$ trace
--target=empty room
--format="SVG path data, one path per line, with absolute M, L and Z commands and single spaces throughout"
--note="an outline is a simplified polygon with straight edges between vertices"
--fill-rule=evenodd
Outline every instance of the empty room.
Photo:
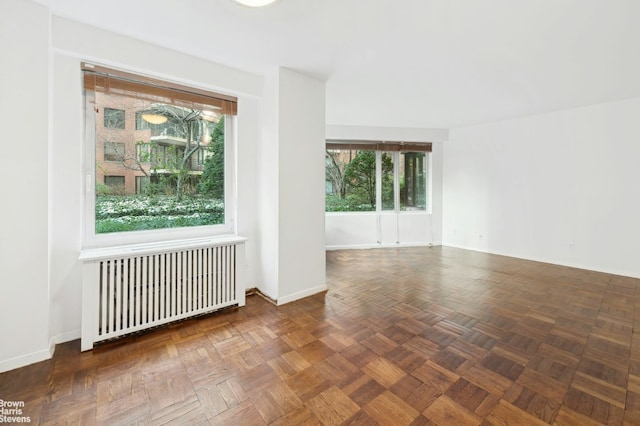
M 0 422 L 43 424 L 170 424 L 559 425 L 640 425 L 640 248 L 640 54 L 640 2 L 633 0 L 410 0 L 187 0 L 183 1 L 3 0 L 0 10 L 1 95 L 3 143 L 0 249 Z

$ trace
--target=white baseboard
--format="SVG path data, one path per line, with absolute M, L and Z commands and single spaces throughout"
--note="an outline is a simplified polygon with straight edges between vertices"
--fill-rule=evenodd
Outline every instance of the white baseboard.
M 50 359 L 53 355 L 57 344 L 63 343 L 74 340 L 79 339 L 81 335 L 81 330 L 77 329 L 62 333 L 52 337 L 49 342 L 49 348 L 34 352 L 29 354 L 23 355 L 6 360 L 0 361 L 0 373 L 27 366 L 32 364 Z
M 293 294 L 283 297 L 277 299 L 277 304 L 278 306 L 282 305 L 307 297 L 326 291 L 327 291 L 327 287 L 326 284 L 318 286 L 312 288 L 297 292 Z
M 638 274 L 628 270 L 622 270 L 614 268 L 603 268 L 598 266 L 592 265 L 549 258 L 525 255 L 518 253 L 505 252 L 497 250 L 491 250 L 474 247 L 450 244 L 444 244 L 444 246 L 483 253 L 491 254 L 495 255 L 536 262 L 545 263 L 553 265 L 590 271 L 639 279 L 640 277 Z
M 52 340 L 54 344 L 59 344 L 82 338 L 81 337 L 81 329 L 75 329 L 77 330 L 73 330 L 53 336 Z
M 365 249 L 386 248 L 409 247 L 428 247 L 439 246 L 442 244 L 436 243 L 388 243 L 384 244 L 373 244 L 351 245 L 329 245 L 324 248 L 328 251 L 337 250 Z
M 53 348 L 51 347 L 49 348 L 34 352 L 9 359 L 0 361 L 0 373 L 1 373 L 19 368 L 24 367 L 28 365 L 47 360 L 51 358 L 53 354 Z

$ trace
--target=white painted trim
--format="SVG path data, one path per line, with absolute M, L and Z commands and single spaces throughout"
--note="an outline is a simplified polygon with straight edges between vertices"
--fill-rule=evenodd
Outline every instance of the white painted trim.
M 449 129 L 443 128 L 411 128 L 371 126 L 338 125 L 326 124 L 326 139 L 370 140 L 398 141 L 409 142 L 442 142 L 449 140 Z
M 53 352 L 53 347 L 49 348 L 16 357 L 5 360 L 0 361 L 0 373 L 12 370 L 30 365 L 39 362 L 47 360 L 52 358 Z
M 380 244 L 358 245 L 337 245 L 327 246 L 324 248 L 328 251 L 339 250 L 366 249 L 389 248 L 408 247 L 430 247 L 439 246 L 442 244 L 432 243 L 393 243 L 391 244 Z
M 116 256 L 122 256 L 143 255 L 174 251 L 177 249 L 192 249 L 231 244 L 243 244 L 247 239 L 243 237 L 234 235 L 229 235 L 225 236 L 220 236 L 161 241 L 136 244 L 129 244 L 100 248 L 82 249 L 79 259 L 83 261 L 91 261 L 107 259 Z
M 79 339 L 81 338 L 81 329 L 76 329 L 69 331 L 56 335 L 52 337 L 52 341 L 54 345 L 60 344 Z
M 307 297 L 320 293 L 328 290 L 326 284 L 300 291 L 287 296 L 283 297 L 277 299 L 277 305 L 279 306 Z

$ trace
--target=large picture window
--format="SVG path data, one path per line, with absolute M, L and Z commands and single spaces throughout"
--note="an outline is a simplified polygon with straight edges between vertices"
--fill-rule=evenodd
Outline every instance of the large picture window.
M 428 207 L 428 154 L 431 150 L 431 144 L 379 143 L 350 143 L 334 141 L 328 141 L 326 147 L 325 181 L 326 193 L 326 212 L 397 211 L 426 211 Z
M 326 177 L 326 186 L 327 190 L 326 203 L 328 211 L 376 211 L 376 155 L 375 151 L 365 149 L 335 148 L 328 147 L 327 152 Z
M 230 213 L 227 209 L 232 176 L 229 146 L 232 134 L 230 125 L 237 110 L 236 98 L 83 63 L 83 74 L 87 111 L 86 115 L 88 147 L 86 157 L 88 176 L 96 185 L 88 188 L 87 207 L 88 234 L 96 236 L 103 234 L 118 234 L 142 231 L 213 226 L 228 230 Z

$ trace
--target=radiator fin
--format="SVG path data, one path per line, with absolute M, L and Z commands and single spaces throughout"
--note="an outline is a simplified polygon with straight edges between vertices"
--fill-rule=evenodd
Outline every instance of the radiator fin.
M 237 303 L 236 285 L 236 245 L 230 244 L 219 246 L 181 250 L 173 252 L 112 258 L 99 261 L 99 289 L 97 294 L 99 310 L 97 317 L 94 340 L 98 341 L 119 336 L 176 320 L 226 307 Z

